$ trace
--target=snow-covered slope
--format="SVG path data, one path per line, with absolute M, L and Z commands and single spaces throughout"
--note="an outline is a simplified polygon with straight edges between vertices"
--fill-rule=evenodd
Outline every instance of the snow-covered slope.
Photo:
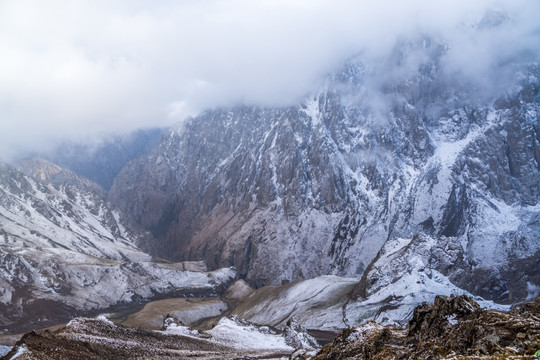
M 419 233 L 440 242 L 449 237 L 462 251 L 458 262 L 438 270 L 458 287 L 500 302 L 513 302 L 527 298 L 539 286 L 540 214 L 540 67 L 535 63 L 524 63 L 518 58 L 512 59 L 513 81 L 501 90 L 479 91 L 474 83 L 444 70 L 447 43 L 427 37 L 398 43 L 393 54 L 377 63 L 364 63 L 360 57 L 351 60 L 327 79 L 326 83 L 297 106 L 275 108 L 243 107 L 211 110 L 172 129 L 151 153 L 127 164 L 115 181 L 108 198 L 157 237 L 161 252 L 175 259 L 204 260 L 212 267 L 235 265 L 242 275 L 255 287 L 330 274 L 349 277 L 361 277 L 387 241 L 413 238 Z
M 445 238 L 439 241 L 427 236 L 417 236 L 412 239 L 394 238 L 385 244 L 361 279 L 324 276 L 306 280 L 302 280 L 276 287 L 272 286 L 260 288 L 243 298 L 234 310 L 233 314 L 258 324 L 266 324 L 280 328 L 293 319 L 309 329 L 334 331 L 353 326 L 357 326 L 371 320 L 381 323 L 403 326 L 411 319 L 414 308 L 423 302 L 432 303 L 437 295 L 454 296 L 466 295 L 475 299 L 482 307 L 509 310 L 510 306 L 503 306 L 474 295 L 456 286 L 442 272 L 448 266 L 459 265 L 458 259 L 463 257 L 463 250 L 453 239 Z
M 327 330 L 338 330 L 349 326 L 344 309 L 353 291 L 359 280 L 334 276 L 325 276 L 307 280 L 301 280 L 281 286 L 270 286 L 261 288 L 243 299 L 232 312 L 239 317 L 261 325 L 269 325 L 282 328 L 293 319 L 308 329 Z M 363 318 L 357 324 L 362 323 Z
M 0 327 L 23 329 L 68 318 L 78 313 L 98 310 L 115 305 L 126 304 L 141 298 L 150 298 L 158 294 L 213 294 L 218 286 L 231 280 L 235 275 L 234 270 L 224 269 L 208 273 L 203 263 L 155 263 L 151 256 L 140 250 L 137 244 L 148 235 L 128 229 L 119 212 L 111 208 L 98 194 L 67 185 L 54 185 L 41 183 L 4 164 L 0 166 Z
M 373 320 L 379 323 L 388 323 L 403 326 L 411 319 L 414 309 L 417 305 L 425 302 L 432 303 L 437 295 L 454 296 L 466 295 L 475 299 L 482 307 L 505 310 L 509 310 L 510 306 L 503 306 L 473 295 L 467 291 L 458 287 L 444 274 L 448 266 L 461 266 L 459 259 L 463 257 L 463 249 L 450 238 L 435 239 L 424 235 L 420 235 L 410 239 L 396 238 L 388 241 L 381 250 L 351 294 L 351 298 L 347 303 L 344 309 L 348 322 L 355 325 L 369 320 Z M 466 267 L 459 270 L 466 272 Z
M 149 261 L 151 257 L 138 250 L 135 244 L 143 239 L 143 235 L 127 229 L 121 221 L 119 213 L 111 208 L 105 201 L 95 194 L 69 185 L 56 186 L 39 182 L 15 170 L 7 165 L 0 165 L 0 184 L 1 204 L 0 213 L 5 244 L 9 244 L 11 250 L 39 251 L 39 248 L 76 251 L 91 256 L 116 260 Z

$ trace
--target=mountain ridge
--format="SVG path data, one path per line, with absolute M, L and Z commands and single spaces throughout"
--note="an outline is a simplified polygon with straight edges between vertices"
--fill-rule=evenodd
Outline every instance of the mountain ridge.
M 255 287 L 328 274 L 361 277 L 384 243 L 394 238 L 411 238 L 418 234 L 459 239 L 468 268 L 475 272 L 474 280 L 463 271 L 448 273 L 459 286 L 497 301 L 510 302 L 525 299 L 528 286 L 539 281 L 533 274 L 525 274 L 516 295 L 508 296 L 509 273 L 504 267 L 515 267 L 521 259 L 533 257 L 540 247 L 535 237 L 540 178 L 538 157 L 540 113 L 538 101 L 539 67 L 534 63 L 515 65 L 516 85 L 503 94 L 480 95 L 472 84 L 449 78 L 439 64 L 445 60 L 445 44 L 429 38 L 398 44 L 392 56 L 380 66 L 366 65 L 357 57 L 329 77 L 325 85 L 299 105 L 281 108 L 238 107 L 208 111 L 172 129 L 152 152 L 127 164 L 116 179 L 108 199 L 154 234 L 163 253 L 171 254 L 173 258 L 204 260 L 212 267 L 233 265 Z M 377 78 L 388 66 L 401 76 L 396 78 L 390 74 Z M 493 265 L 499 274 L 491 276 L 486 269 Z

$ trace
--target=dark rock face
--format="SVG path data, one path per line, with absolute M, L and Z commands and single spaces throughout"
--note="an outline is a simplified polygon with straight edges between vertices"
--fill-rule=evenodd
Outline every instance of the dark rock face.
M 518 65 L 516 87 L 506 93 L 480 97 L 472 85 L 450 78 L 439 66 L 445 55 L 445 46 L 431 38 L 415 42 L 402 42 L 382 66 L 365 65 L 358 59 L 352 60 L 328 79 L 324 86 L 298 106 L 276 108 L 240 107 L 209 111 L 170 130 L 152 152 L 127 164 L 115 180 L 108 198 L 154 235 L 159 254 L 176 259 L 203 259 L 212 267 L 234 265 L 252 285 L 259 286 L 327 274 L 361 276 L 387 240 L 394 237 L 412 238 L 419 233 L 436 238 L 452 238 L 461 245 L 466 272 L 448 268 L 446 273 L 458 286 L 491 299 L 512 302 L 525 299 L 530 289 L 540 285 L 537 278 L 524 269 L 511 273 L 540 249 L 538 211 L 540 192 L 540 105 L 538 99 L 540 68 L 536 65 Z M 513 275 L 524 279 L 514 289 Z M 423 58 L 411 67 L 410 60 Z
M 336 360 L 353 358 L 358 359 L 466 359 L 479 356 L 485 359 L 498 359 L 502 358 L 529 359 L 540 347 L 540 328 L 538 300 L 520 305 L 508 313 L 482 309 L 472 300 L 464 296 L 458 297 L 437 297 L 433 305 L 423 304 L 415 309 L 414 314 L 406 331 L 371 323 L 352 329 L 347 329 L 330 344 L 322 348 L 319 353 L 311 358 L 319 360 L 328 359 Z
M 429 305 L 425 303 L 415 308 L 412 319 L 409 321 L 408 336 L 414 337 L 416 340 L 424 342 L 441 336 L 448 328 L 452 326 L 452 321 L 458 318 L 469 316 L 476 311 L 480 311 L 479 305 L 466 296 L 462 296 L 454 298 L 450 298 L 437 296 L 433 305 Z

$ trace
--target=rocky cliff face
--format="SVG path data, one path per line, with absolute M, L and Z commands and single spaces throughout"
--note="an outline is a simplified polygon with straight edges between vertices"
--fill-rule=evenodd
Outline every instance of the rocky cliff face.
M 413 238 L 419 234 L 453 246 L 443 249 L 431 245 L 426 251 L 432 261 L 442 261 L 437 251 L 449 252 L 456 257 L 452 263 L 441 262 L 437 269 L 455 284 L 472 292 L 502 302 L 512 302 L 532 296 L 540 284 L 538 276 L 532 269 L 538 269 L 540 196 L 540 68 L 534 63 L 514 63 L 512 85 L 501 92 L 482 92 L 471 82 L 447 73 L 441 64 L 445 61 L 446 48 L 444 43 L 431 38 L 400 42 L 391 56 L 378 64 L 363 63 L 360 57 L 353 59 L 327 79 L 323 86 L 297 106 L 275 108 L 243 107 L 211 110 L 170 130 L 152 152 L 127 164 L 116 178 L 108 198 L 154 235 L 161 253 L 176 259 L 203 259 L 212 267 L 233 265 L 254 285 L 274 284 L 326 274 L 361 277 L 387 241 Z

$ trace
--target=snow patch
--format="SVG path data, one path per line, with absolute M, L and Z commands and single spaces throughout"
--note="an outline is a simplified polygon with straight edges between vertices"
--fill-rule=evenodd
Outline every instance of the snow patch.
M 96 320 L 100 321 L 108 325 L 114 326 L 114 323 L 105 316 L 104 314 L 101 314 L 96 317 Z
M 222 283 L 226 284 L 230 282 L 236 278 L 236 273 L 234 269 L 232 268 L 222 268 L 215 270 L 208 273 L 209 277 L 213 280 Z
M 447 320 L 452 326 L 457 325 L 458 321 L 456 320 L 457 316 L 456 314 L 453 314 L 446 317 Z
M 528 301 L 533 299 L 539 296 L 540 294 L 540 286 L 538 286 L 530 282 L 527 282 L 527 287 L 528 295 L 526 300 Z
M 321 122 L 321 115 L 320 110 L 319 97 L 317 96 L 307 101 L 306 100 L 305 107 L 302 108 L 305 114 L 311 119 L 312 123 L 312 127 L 317 127 Z
M 367 341 L 369 337 L 380 332 L 383 328 L 382 326 L 372 321 L 366 323 L 355 328 L 355 329 L 347 338 L 347 342 L 354 343 L 363 343 Z
M 16 353 L 11 357 L 11 360 L 17 359 L 25 354 L 30 353 L 28 350 L 28 349 L 24 343 L 23 345 L 18 348 Z
M 216 326 L 206 333 L 211 334 L 214 340 L 227 345 L 242 349 L 257 350 L 274 350 L 293 351 L 293 348 L 287 345 L 283 336 L 271 333 L 268 327 L 256 327 L 250 324 L 239 322 L 238 320 L 227 318 L 222 318 Z
M 160 333 L 164 333 L 170 335 L 179 335 L 199 338 L 203 337 L 201 333 L 198 331 L 190 328 L 186 326 L 180 325 L 174 323 L 170 323 L 167 327 L 165 331 L 159 331 Z
M 9 346 L 0 345 L 0 357 L 7 355 L 12 349 L 12 348 L 13 347 Z
M 259 324 L 267 324 L 282 328 L 289 320 L 293 319 L 308 329 L 333 330 L 340 329 L 347 326 L 343 317 L 343 308 L 348 298 L 347 295 L 359 281 L 358 279 L 345 278 L 334 276 L 322 276 L 316 278 L 300 281 L 277 288 L 263 288 L 251 295 L 247 300 L 258 299 L 256 303 L 243 305 L 242 311 L 238 315 L 252 322 Z

